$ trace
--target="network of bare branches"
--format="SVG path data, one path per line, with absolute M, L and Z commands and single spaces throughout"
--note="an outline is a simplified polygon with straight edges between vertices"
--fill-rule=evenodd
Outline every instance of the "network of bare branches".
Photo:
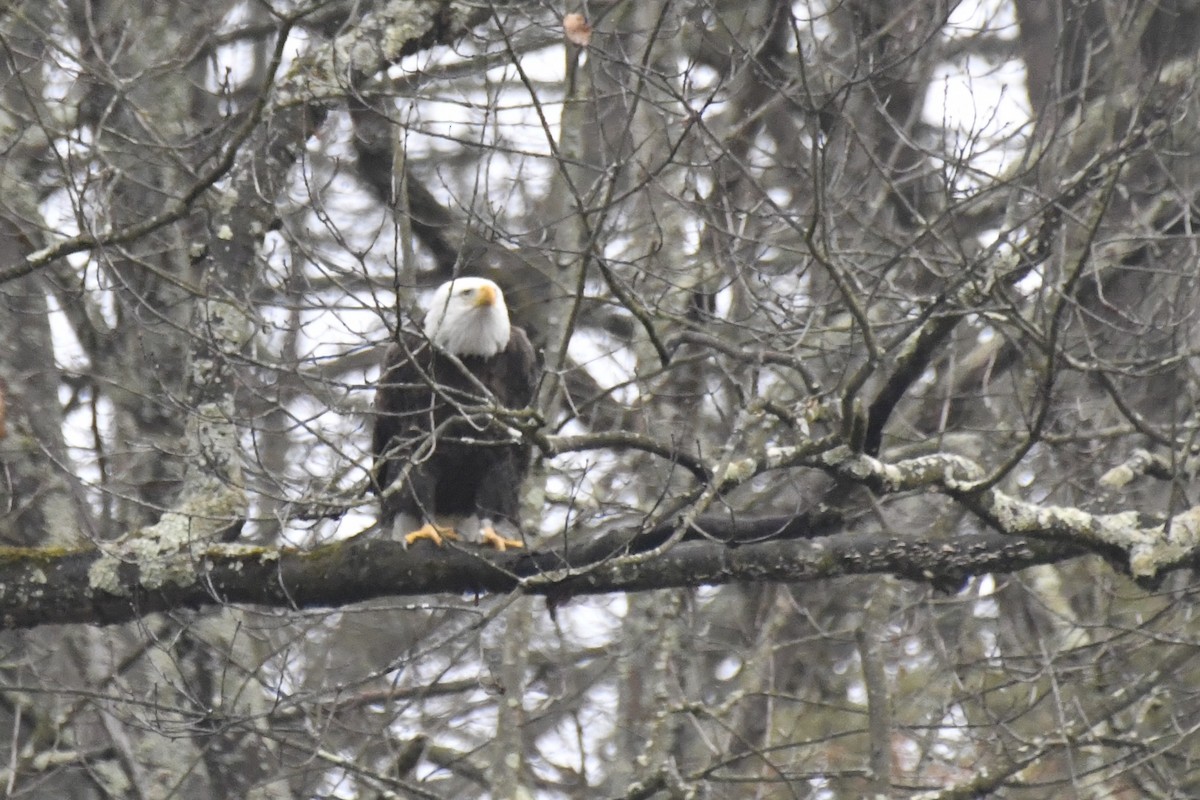
M 390 0 L 228 0 L 208 4 L 97 2 L 15 3 L 0 16 L 0 746 L 5 797 L 122 798 L 901 798 L 1186 797 L 1200 794 L 1194 568 L 1200 559 L 1199 355 L 1200 8 L 1188 0 L 611 0 L 565 4 Z M 402 546 L 381 532 L 371 467 L 372 398 L 384 352 L 440 282 L 465 274 L 494 279 L 545 368 L 529 408 L 463 408 L 533 446 L 534 473 L 522 488 L 525 547 L 499 554 L 466 544 Z

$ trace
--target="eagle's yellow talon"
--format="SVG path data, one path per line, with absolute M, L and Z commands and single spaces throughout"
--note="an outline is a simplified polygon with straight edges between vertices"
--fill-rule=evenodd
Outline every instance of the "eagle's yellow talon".
M 497 533 L 493 527 L 485 526 L 481 528 L 481 535 L 482 543 L 494 547 L 498 552 L 502 552 L 509 548 L 521 548 L 525 545 L 519 540 L 508 539 Z
M 404 537 L 406 544 L 410 546 L 420 539 L 427 539 L 432 541 L 439 547 L 443 547 L 445 539 L 458 540 L 459 536 L 453 528 L 435 525 L 427 522 L 421 528 L 408 534 Z

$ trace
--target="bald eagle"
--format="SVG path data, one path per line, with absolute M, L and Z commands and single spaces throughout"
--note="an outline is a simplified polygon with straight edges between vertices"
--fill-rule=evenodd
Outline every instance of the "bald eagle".
M 403 331 L 388 352 L 376 394 L 373 437 L 374 489 L 381 494 L 381 526 L 408 545 L 425 538 L 441 546 L 444 538 L 457 539 L 470 532 L 460 526 L 477 524 L 479 540 L 500 550 L 522 544 L 497 532 L 499 522 L 519 534 L 519 490 L 531 462 L 531 449 L 502 424 L 482 411 L 481 407 L 524 408 L 533 398 L 540 368 L 525 330 L 511 325 L 503 293 L 494 282 L 481 278 L 459 278 L 440 285 L 431 298 L 421 333 Z

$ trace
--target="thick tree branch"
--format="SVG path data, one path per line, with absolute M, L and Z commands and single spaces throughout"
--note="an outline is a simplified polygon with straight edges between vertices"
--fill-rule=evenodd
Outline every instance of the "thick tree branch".
M 212 544 L 168 546 L 136 536 L 103 550 L 15 549 L 0 551 L 0 619 L 5 627 L 28 627 L 47 623 L 124 621 L 155 611 L 233 602 L 279 607 L 337 606 L 386 595 L 520 591 L 545 595 L 557 603 L 574 595 L 757 581 L 802 581 L 846 575 L 890 573 L 952 590 L 973 574 L 1011 571 L 1068 558 L 1090 550 L 1127 552 L 1134 575 L 1149 575 L 1190 562 L 1196 527 L 1191 510 L 1165 523 L 1138 527 L 1136 514 L 1091 515 L 1076 509 L 1036 506 L 992 490 L 972 495 L 969 482 L 983 471 L 962 457 L 940 454 L 887 465 L 869 457 L 832 450 L 813 464 L 885 494 L 934 488 L 958 499 L 1000 531 L 945 539 L 892 537 L 871 533 L 830 534 L 844 523 L 836 513 L 820 509 L 789 517 L 701 520 L 678 545 L 648 560 L 636 556 L 670 537 L 670 524 L 649 531 L 615 530 L 580 547 L 549 551 L 487 555 L 468 549 L 411 548 L 365 536 L 307 551 Z
M 885 495 L 931 490 L 955 499 L 995 531 L 940 537 L 849 531 L 841 513 L 821 507 L 786 517 L 748 518 L 708 516 L 689 527 L 676 545 L 649 555 L 674 535 L 675 524 L 669 521 L 651 529 L 616 529 L 587 541 L 539 551 L 495 554 L 470 548 L 411 548 L 365 535 L 308 551 L 211 543 L 185 535 L 206 527 L 161 521 L 103 549 L 0 548 L 0 626 L 13 628 L 52 623 L 114 623 L 162 610 L 243 602 L 281 608 L 337 606 L 382 596 L 520 592 L 543 595 L 556 604 L 576 595 L 765 581 L 797 582 L 850 575 L 891 574 L 954 591 L 971 575 L 1010 572 L 1091 552 L 1102 554 L 1137 577 L 1152 579 L 1167 571 L 1192 565 L 1200 548 L 1200 509 L 1190 509 L 1163 521 L 1131 512 L 1094 514 L 1075 508 L 1033 504 L 996 490 L 973 488 L 985 470 L 963 456 L 941 453 L 888 464 L 841 447 L 815 455 L 803 448 L 772 450 L 751 472 L 803 463 Z
M 737 546 L 705 538 L 688 539 L 652 559 L 616 555 L 595 561 L 596 548 L 485 555 L 474 549 L 437 549 L 422 545 L 406 550 L 402 545 L 365 536 L 308 551 L 215 544 L 192 546 L 170 554 L 159 552 L 136 563 L 133 555 L 91 550 L 0 548 L 0 624 L 9 629 L 56 623 L 117 623 L 162 610 L 230 603 L 247 603 L 280 608 L 338 606 L 382 596 L 523 591 L 546 596 L 557 603 L 576 595 L 759 581 L 804 581 L 845 575 L 891 573 L 953 589 L 974 573 L 1011 571 L 1080 554 L 1080 549 L 986 533 L 947 540 L 907 539 L 870 534 L 845 534 L 828 538 L 771 540 Z M 779 522 L 775 519 L 766 526 L 752 519 L 739 534 L 757 534 Z M 793 527 L 784 534 L 802 536 L 810 532 Z M 645 549 L 652 541 L 640 542 L 632 549 Z
M 980 466 L 961 456 L 938 454 L 889 465 L 866 456 L 840 460 L 835 450 L 823 457 L 835 470 L 886 493 L 924 488 L 936 490 L 956 499 L 997 531 L 1014 536 L 1029 536 L 1065 544 L 1074 544 L 1105 555 L 1118 563 L 1125 562 L 1132 576 L 1153 580 L 1164 572 L 1192 564 L 1200 550 L 1200 507 L 1191 508 L 1165 520 L 1144 515 L 1134 510 L 1105 514 L 1093 514 L 1078 508 L 1036 504 L 1019 499 L 993 488 L 979 490 L 976 483 L 984 476 Z

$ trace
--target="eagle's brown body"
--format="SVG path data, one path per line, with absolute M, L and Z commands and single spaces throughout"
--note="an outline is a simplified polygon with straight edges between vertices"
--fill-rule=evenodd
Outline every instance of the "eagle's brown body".
M 424 335 L 404 332 L 388 352 L 376 395 L 373 440 L 375 489 L 382 492 L 381 521 L 386 530 L 404 515 L 413 518 L 406 523 L 426 531 L 425 524 L 442 535 L 451 535 L 446 518 L 478 517 L 488 529 L 491 523 L 503 522 L 518 530 L 520 485 L 530 465 L 531 449 L 527 443 L 515 441 L 511 429 L 480 411 L 482 407 L 522 408 L 532 400 L 538 377 L 538 363 L 528 338 L 522 329 L 510 326 L 506 345 L 493 355 L 449 355 Z M 500 301 L 480 299 L 464 313 L 488 313 L 491 303 L 497 303 L 507 325 L 507 313 L 498 289 L 492 285 Z M 400 531 L 411 542 L 411 531 Z M 427 533 L 417 538 L 441 538 Z

